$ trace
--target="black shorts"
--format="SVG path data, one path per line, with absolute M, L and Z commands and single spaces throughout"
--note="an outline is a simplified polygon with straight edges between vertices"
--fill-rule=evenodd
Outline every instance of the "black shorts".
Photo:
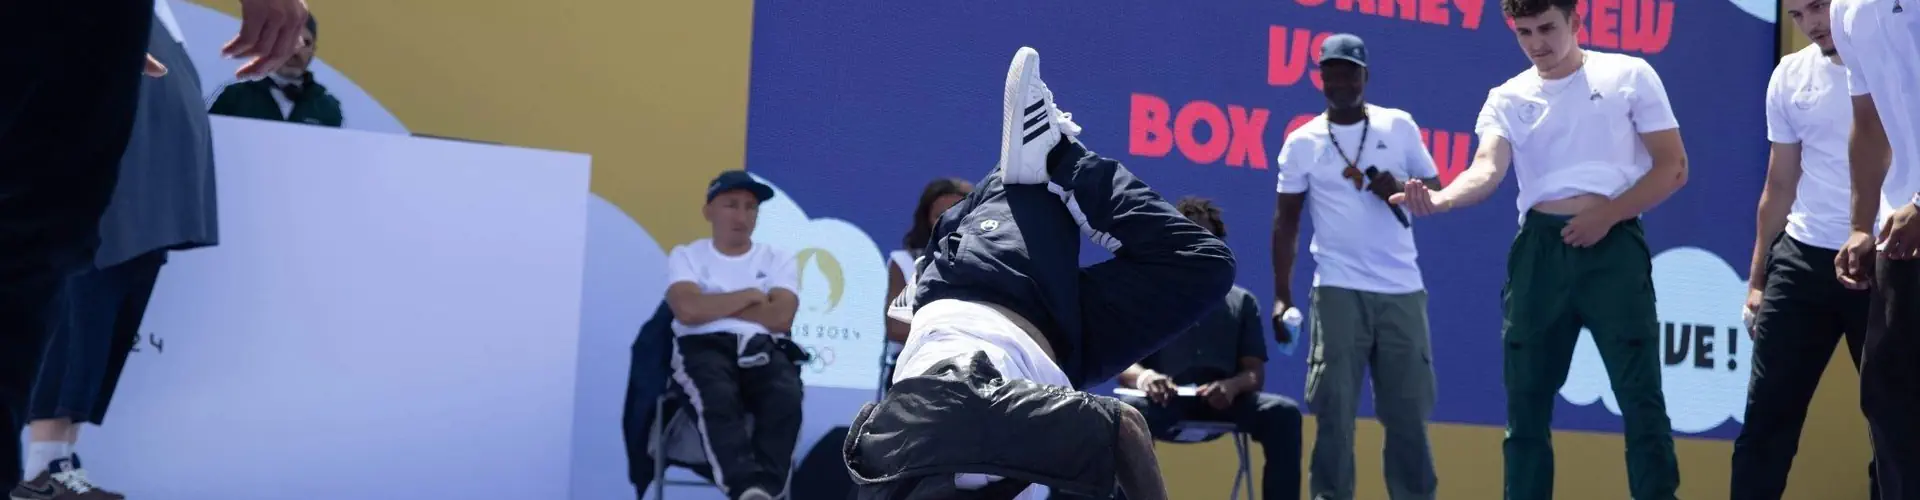
M 866 404 L 854 421 L 842 451 L 861 500 L 963 499 L 1011 499 L 1033 484 L 1045 485 L 1055 493 L 1109 499 L 1116 490 L 1119 419 L 1127 405 L 1119 400 L 1064 387 L 1002 377 L 983 352 L 942 361 L 925 374 L 898 381 L 880 402 Z M 1005 478 L 979 490 L 958 490 L 954 484 L 954 474 L 989 474 Z

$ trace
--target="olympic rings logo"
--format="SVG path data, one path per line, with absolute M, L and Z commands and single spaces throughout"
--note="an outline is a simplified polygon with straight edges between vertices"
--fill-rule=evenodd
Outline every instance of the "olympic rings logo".
M 834 364 L 837 358 L 835 351 L 831 347 L 817 346 L 806 346 L 802 348 L 812 359 L 804 364 L 815 373 L 824 373 L 828 368 Z

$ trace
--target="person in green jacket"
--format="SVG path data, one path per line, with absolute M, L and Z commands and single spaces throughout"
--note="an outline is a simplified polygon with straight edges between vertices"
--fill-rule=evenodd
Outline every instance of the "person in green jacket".
M 317 41 L 317 22 L 309 16 L 298 50 L 281 68 L 262 79 L 234 82 L 222 88 L 209 109 L 210 114 L 311 124 L 332 127 L 342 127 L 344 120 L 340 102 L 327 92 L 326 88 L 315 81 L 309 66 L 313 60 Z

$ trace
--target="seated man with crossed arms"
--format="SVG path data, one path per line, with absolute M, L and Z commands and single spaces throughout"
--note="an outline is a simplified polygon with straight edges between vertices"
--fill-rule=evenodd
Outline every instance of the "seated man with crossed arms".
M 709 184 L 702 213 L 712 226 L 712 236 L 673 248 L 668 258 L 668 304 L 673 313 L 674 351 L 671 361 L 672 378 L 688 396 L 711 464 L 714 480 L 731 500 L 773 500 L 785 489 L 802 418 L 799 358 L 787 336 L 798 305 L 798 275 L 792 255 L 751 239 L 761 203 L 773 196 L 773 189 L 740 170 L 725 171 Z

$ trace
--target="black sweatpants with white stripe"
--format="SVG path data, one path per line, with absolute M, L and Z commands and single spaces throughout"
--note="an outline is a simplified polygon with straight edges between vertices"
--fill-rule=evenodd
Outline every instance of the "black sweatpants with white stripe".
M 741 346 L 742 336 L 730 333 L 684 335 L 676 338 L 672 364 L 674 380 L 686 394 L 697 418 L 700 433 L 717 482 L 729 497 L 735 497 L 749 488 L 758 487 L 778 498 L 786 488 L 802 419 L 803 389 L 799 369 L 769 335 L 749 335 Z
M 993 303 L 1010 309 L 1041 329 L 1058 356 L 1057 362 L 1077 388 L 1102 383 L 1152 353 L 1218 306 L 1232 285 L 1235 269 L 1234 258 L 1225 243 L 1187 218 L 1120 163 L 1092 152 L 1071 138 L 1058 144 L 1048 155 L 1048 185 L 1005 185 L 998 172 L 989 175 L 969 197 L 946 212 L 937 225 L 917 273 L 915 307 L 944 298 Z M 1080 244 L 1086 236 L 1114 253 L 1114 258 L 1083 268 L 1079 266 Z

